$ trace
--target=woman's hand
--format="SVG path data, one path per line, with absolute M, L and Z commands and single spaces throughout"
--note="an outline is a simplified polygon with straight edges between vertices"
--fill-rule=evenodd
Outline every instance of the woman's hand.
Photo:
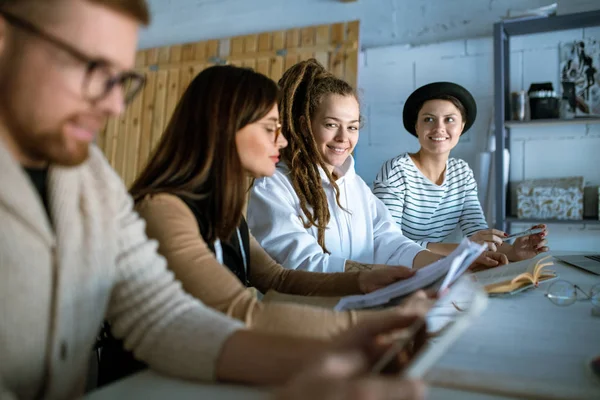
M 543 229 L 542 233 L 516 238 L 509 255 L 510 261 L 518 261 L 532 258 L 541 253 L 549 251 L 545 237 L 548 235 L 547 225 L 542 224 L 531 227 L 531 229 Z
M 412 277 L 415 273 L 415 271 L 407 267 L 401 266 L 373 265 L 371 270 L 363 270 L 359 272 L 358 280 L 359 282 L 359 287 L 362 293 L 368 293 L 387 286 L 397 281 Z
M 508 235 L 504 232 L 496 229 L 485 229 L 477 232 L 468 238 L 472 241 L 481 244 L 486 244 L 491 252 L 496 252 L 503 243 L 503 239 Z
M 484 251 L 473 263 L 468 269 L 473 272 L 486 269 L 508 264 L 509 261 L 507 256 L 502 253 L 491 251 Z

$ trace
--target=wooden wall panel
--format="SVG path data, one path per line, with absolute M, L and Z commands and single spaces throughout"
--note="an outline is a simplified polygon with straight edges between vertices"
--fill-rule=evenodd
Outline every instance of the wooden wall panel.
M 104 131 L 99 134 L 97 144 L 104 152 L 108 160 L 129 186 L 146 163 L 159 140 L 181 96 L 197 74 L 211 65 L 228 64 L 251 68 L 278 82 L 285 70 L 301 60 L 314 57 L 338 76 L 356 86 L 359 44 L 359 21 L 325 25 L 242 36 L 226 39 L 174 45 L 139 51 L 136 60 L 136 69 L 145 74 L 147 81 L 145 88 L 129 107 L 124 115 L 109 121 Z

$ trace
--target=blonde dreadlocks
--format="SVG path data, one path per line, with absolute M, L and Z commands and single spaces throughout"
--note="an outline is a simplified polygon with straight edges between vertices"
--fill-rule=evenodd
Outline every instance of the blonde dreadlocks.
M 282 133 L 288 139 L 289 145 L 282 150 L 282 158 L 290 168 L 290 177 L 295 191 L 299 198 L 302 211 L 305 217 L 300 216 L 306 229 L 315 226 L 318 231 L 317 241 L 325 252 L 329 253 L 325 245 L 325 230 L 330 220 L 330 215 L 326 193 L 323 188 L 319 168 L 323 169 L 327 177 L 333 186 L 337 204 L 342 208 L 339 199 L 339 189 L 332 174 L 328 171 L 315 141 L 311 126 L 311 119 L 324 97 L 331 94 L 358 97 L 351 85 L 329 73 L 316 59 L 310 59 L 296 64 L 286 71 L 279 82 L 282 94 L 279 103 L 279 107 L 282 126 Z

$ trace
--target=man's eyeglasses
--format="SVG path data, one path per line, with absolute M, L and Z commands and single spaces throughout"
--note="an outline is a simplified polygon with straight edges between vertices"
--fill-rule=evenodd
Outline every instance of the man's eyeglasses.
M 50 43 L 66 52 L 86 65 L 86 71 L 84 79 L 82 83 L 82 92 L 87 101 L 98 101 L 106 97 L 113 89 L 116 86 L 121 88 L 125 105 L 130 103 L 143 87 L 145 82 L 145 76 L 134 71 L 125 71 L 115 75 L 111 71 L 110 62 L 102 59 L 95 59 L 91 58 L 72 46 L 58 38 L 45 32 L 28 21 L 3 10 L 0 10 L 0 13 L 8 23 L 40 38 Z
M 560 306 L 570 306 L 578 300 L 591 300 L 594 307 L 600 307 L 600 284 L 597 284 L 592 287 L 589 293 L 586 292 L 576 285 L 564 280 L 559 280 L 554 282 L 549 286 L 545 295 L 553 304 Z

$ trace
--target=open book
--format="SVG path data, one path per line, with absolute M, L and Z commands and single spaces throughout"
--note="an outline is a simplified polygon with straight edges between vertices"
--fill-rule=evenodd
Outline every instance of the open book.
M 553 271 L 544 270 L 544 268 L 549 266 L 554 265 L 552 261 L 548 261 L 551 257 L 551 255 L 536 259 L 522 261 L 491 269 L 478 272 L 474 274 L 476 280 L 485 287 L 486 291 L 490 294 L 513 294 L 522 291 L 531 287 L 537 287 L 540 282 L 556 278 L 557 274 Z
M 465 238 L 455 250 L 448 256 L 420 269 L 412 277 L 394 283 L 384 288 L 362 295 L 355 295 L 343 297 L 337 304 L 334 309 L 338 311 L 367 308 L 379 306 L 389 303 L 390 301 L 412 293 L 417 290 L 437 284 L 440 291 L 444 290 L 466 271 L 471 264 L 477 259 L 486 248 L 486 246 L 475 243 Z

